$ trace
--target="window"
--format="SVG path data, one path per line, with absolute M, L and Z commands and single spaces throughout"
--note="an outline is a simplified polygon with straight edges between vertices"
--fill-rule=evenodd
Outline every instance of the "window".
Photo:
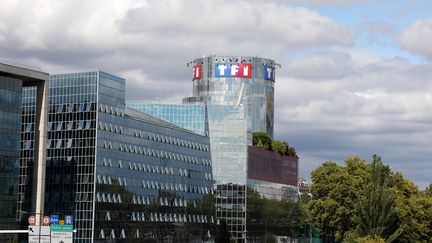
M 72 146 L 73 139 L 71 138 L 69 138 L 67 144 L 67 148 L 71 148 Z
M 62 113 L 63 111 L 63 105 L 61 104 L 62 105 L 58 105 L 57 108 L 56 113 Z
M 73 123 L 74 125 L 73 121 L 69 121 L 67 126 L 67 130 L 69 130 L 69 131 L 73 129 Z
M 87 120 L 86 123 L 85 129 L 90 129 L 91 127 L 91 126 L 92 121 L 91 120 Z
M 61 122 L 58 122 L 56 130 L 58 131 L 62 130 L 62 128 L 63 122 L 59 121 Z
M 84 121 L 82 120 L 79 121 L 78 130 L 79 130 L 83 129 L 84 125 Z

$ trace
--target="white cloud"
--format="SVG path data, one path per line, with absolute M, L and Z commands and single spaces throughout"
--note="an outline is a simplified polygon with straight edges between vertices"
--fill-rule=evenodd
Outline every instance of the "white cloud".
M 369 160 L 374 153 L 381 154 L 394 170 L 402 170 L 408 178 L 412 179 L 424 186 L 428 180 L 425 174 L 416 173 L 412 168 L 407 169 L 407 163 L 412 160 L 424 165 L 426 169 L 432 169 L 430 163 L 430 150 L 427 145 L 430 135 L 432 100 L 431 64 L 414 64 L 400 58 L 385 58 L 350 50 L 333 52 L 316 52 L 309 56 L 291 60 L 286 69 L 282 68 L 277 75 L 275 101 L 276 134 L 280 138 L 286 140 L 299 151 L 301 159 L 301 173 L 304 177 L 318 163 L 328 160 L 342 161 L 348 156 L 359 155 Z
M 409 26 L 403 31 L 399 37 L 399 42 L 401 46 L 415 53 L 420 54 L 427 57 L 427 58 L 432 59 L 432 18 L 423 20 L 419 20 L 415 22 Z
M 431 83 L 432 69 L 430 64 L 413 64 L 401 57 L 385 58 L 373 51 L 352 47 L 356 42 L 355 37 L 366 31 L 369 37 L 379 32 L 387 37 L 393 33 L 393 28 L 385 23 L 369 21 L 357 29 L 351 29 L 313 10 L 302 7 L 291 7 L 290 3 L 317 5 L 358 4 L 357 0 L 291 1 L 246 1 L 212 0 L 206 1 L 178 0 L 119 0 L 101 1 L 95 0 L 57 1 L 51 0 L 10 0 L 1 2 L 0 13 L 0 58 L 41 67 L 45 72 L 93 67 L 127 78 L 127 97 L 133 99 L 156 100 L 158 96 L 161 102 L 181 102 L 181 97 L 190 96 L 192 91 L 191 72 L 186 66 L 187 61 L 204 54 L 261 56 L 271 58 L 283 65 L 277 74 L 275 103 L 276 123 L 276 134 L 297 147 L 299 153 L 304 155 L 302 169 L 329 159 L 343 160 L 346 156 L 357 154 L 368 157 L 373 153 L 384 152 L 383 156 L 397 168 L 405 168 L 401 158 L 410 158 L 414 152 L 418 162 L 428 165 L 428 130 L 432 119 L 430 115 L 432 87 Z M 410 50 L 431 57 L 431 19 L 415 23 L 402 33 L 400 40 L 401 45 Z M 320 161 L 306 161 L 312 158 Z

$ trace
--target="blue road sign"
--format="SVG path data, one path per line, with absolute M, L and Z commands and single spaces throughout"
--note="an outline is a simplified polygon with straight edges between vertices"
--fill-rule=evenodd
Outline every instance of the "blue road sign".
M 54 224 L 58 224 L 59 222 L 59 215 L 50 215 L 50 220 L 51 222 L 49 223 Z

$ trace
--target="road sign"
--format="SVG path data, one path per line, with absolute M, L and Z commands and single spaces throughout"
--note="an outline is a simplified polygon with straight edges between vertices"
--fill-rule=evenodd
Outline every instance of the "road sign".
M 38 243 L 51 243 L 51 237 L 49 236 L 42 236 L 41 234 L 40 238 L 40 242 Z
M 65 217 L 64 224 L 67 225 L 72 225 L 73 223 L 73 216 L 71 215 L 66 215 Z
M 50 223 L 50 217 L 48 216 L 44 216 L 42 220 L 42 223 L 45 225 L 49 225 Z
M 50 231 L 50 226 L 41 226 L 40 229 L 40 235 L 46 236 L 50 236 L 51 230 Z
M 51 232 L 61 231 L 66 232 L 70 232 L 68 231 L 72 232 L 73 230 L 73 225 L 51 225 Z
M 40 234 L 40 226 L 37 226 L 32 225 L 28 226 L 29 237 L 30 236 L 35 236 L 35 235 L 39 236 Z
M 73 241 L 73 235 L 72 231 L 68 232 L 62 231 L 52 231 L 51 234 L 51 243 L 72 243 Z
M 29 236 L 28 241 L 28 243 L 51 243 L 51 237 L 49 236 Z
M 39 243 L 39 236 L 31 236 L 29 235 L 28 239 L 28 243 Z
M 59 222 L 59 215 L 50 215 L 51 226 L 53 224 L 58 224 Z
M 36 217 L 32 215 L 33 216 L 29 216 L 28 220 L 28 224 L 31 225 L 35 225 L 36 221 Z

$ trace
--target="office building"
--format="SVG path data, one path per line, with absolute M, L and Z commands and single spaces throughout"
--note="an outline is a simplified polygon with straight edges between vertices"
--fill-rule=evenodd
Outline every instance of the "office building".
M 275 69 L 278 65 L 273 60 L 256 57 L 228 56 L 208 56 L 193 60 L 188 65 L 193 67 L 193 97 L 188 97 L 183 99 L 183 103 L 200 103 L 226 105 L 240 105 L 245 107 L 245 111 L 251 132 L 260 131 L 266 132 L 273 139 L 274 121 L 274 93 Z
M 42 72 L 38 70 L 20 65 L 7 63 L 0 63 L 0 172 L 0 221 L 1 219 L 0 229 L 17 229 L 18 225 L 17 204 L 18 190 L 20 145 L 26 143 L 20 138 L 21 132 L 21 128 L 36 131 L 32 138 L 33 143 L 24 145 L 34 147 L 34 163 L 32 164 L 34 173 L 42 176 L 44 172 L 43 168 L 45 160 L 45 135 L 47 110 L 48 74 Z M 35 86 L 34 103 L 34 110 L 35 114 L 32 127 L 25 127 L 21 122 L 21 105 L 22 89 L 27 86 Z M 29 183 L 35 184 L 33 195 L 29 201 L 33 215 L 35 215 L 38 223 L 43 209 L 41 206 L 43 202 L 43 191 L 42 182 L 36 178 Z M 17 239 L 17 235 L 9 234 L 1 234 L 0 241 L 4 242 Z
M 231 232 L 239 242 L 246 242 L 246 195 L 248 152 L 248 145 L 252 144 L 252 132 L 263 131 L 273 138 L 274 122 L 274 93 L 275 69 L 278 65 L 273 60 L 256 57 L 228 56 L 208 56 L 193 60 L 187 65 L 193 68 L 193 96 L 182 99 L 184 104 L 197 103 L 206 104 L 208 108 L 209 126 L 214 174 L 215 180 L 221 190 L 216 192 L 216 206 L 218 219 L 227 221 Z M 225 202 L 237 202 L 231 205 Z M 239 202 L 238 197 L 244 197 Z M 228 192 L 231 188 L 233 192 Z
M 50 76 L 50 91 L 49 114 L 47 129 L 47 155 L 45 185 L 45 215 L 74 215 L 74 242 L 154 242 L 182 240 L 187 241 L 211 236 L 214 210 L 206 207 L 205 200 L 212 192 L 213 180 L 209 138 L 154 117 L 125 107 L 125 79 L 97 70 L 56 74 Z M 30 168 L 22 168 L 23 172 L 19 187 L 20 198 L 19 205 L 22 220 L 28 216 L 28 200 L 31 196 L 32 186 L 28 181 L 34 175 Z M 24 94 L 23 100 L 30 112 L 25 112 L 22 120 L 32 120 L 33 91 L 30 87 Z M 31 147 L 23 146 L 22 164 L 31 159 Z M 22 131 L 24 137 L 26 131 Z

